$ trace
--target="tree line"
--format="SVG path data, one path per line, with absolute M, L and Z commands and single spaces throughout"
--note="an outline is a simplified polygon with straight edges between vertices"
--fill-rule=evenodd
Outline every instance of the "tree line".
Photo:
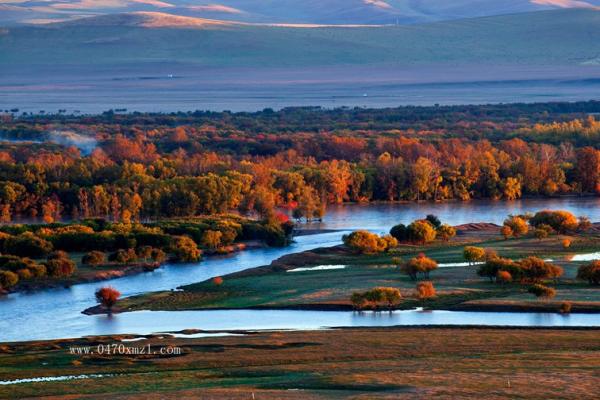
M 255 113 L 106 114 L 99 116 L 3 116 L 0 120 L 0 137 L 7 139 L 32 140 L 37 142 L 3 142 L 0 146 L 0 220 L 7 223 L 17 217 L 39 217 L 49 223 L 64 218 L 105 218 L 123 222 L 211 214 L 232 211 L 272 218 L 277 207 L 286 207 L 295 218 L 318 219 L 324 215 L 328 204 L 343 202 L 496 199 L 515 199 L 525 196 L 551 196 L 563 194 L 596 194 L 600 188 L 600 153 L 596 148 L 600 125 L 588 112 L 600 111 L 599 102 L 588 103 L 454 107 L 410 107 L 382 110 L 347 109 L 327 110 L 305 108 Z M 59 130 L 73 132 L 96 139 L 97 146 L 90 153 L 73 140 L 70 147 L 52 143 L 50 133 Z

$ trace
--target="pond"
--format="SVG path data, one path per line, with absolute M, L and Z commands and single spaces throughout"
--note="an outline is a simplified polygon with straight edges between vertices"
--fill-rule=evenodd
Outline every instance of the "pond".
M 108 282 L 76 285 L 66 289 L 55 289 L 32 293 L 13 294 L 0 299 L 0 342 L 9 341 L 43 339 L 123 332 L 139 334 L 138 329 L 155 332 L 174 329 L 180 323 L 170 322 L 169 318 L 181 318 L 181 328 L 216 329 L 207 327 L 217 314 L 197 314 L 187 322 L 198 326 L 185 326 L 186 319 L 179 313 L 156 314 L 148 320 L 133 313 L 116 316 L 109 320 L 104 317 L 93 317 L 82 315 L 81 311 L 95 304 L 94 291 Z M 586 215 L 593 221 L 600 221 L 599 198 L 562 198 L 545 200 L 523 200 L 511 202 L 493 202 L 394 204 L 331 206 L 323 223 L 318 224 L 318 228 L 347 230 L 361 228 L 386 233 L 392 225 L 401 222 L 409 222 L 430 213 L 436 214 L 445 222 L 453 225 L 471 222 L 491 222 L 500 223 L 510 213 L 532 212 L 543 209 L 566 209 L 578 215 Z M 342 236 L 348 230 L 296 237 L 295 244 L 285 248 L 270 248 L 252 249 L 224 257 L 211 257 L 197 264 L 167 265 L 153 272 L 116 279 L 107 283 L 117 288 L 125 297 L 150 291 L 167 290 L 245 269 L 268 264 L 275 259 L 287 254 L 339 244 Z M 226 311 L 221 317 L 236 322 L 237 329 L 254 329 L 286 326 L 279 321 L 284 315 L 308 324 L 307 319 L 296 314 L 280 314 L 264 311 L 253 311 L 249 314 L 239 311 Z M 355 326 L 347 324 L 363 317 L 350 313 L 322 312 L 308 315 L 313 327 L 330 326 Z M 497 322 L 501 317 L 516 321 L 520 317 L 524 323 L 542 318 L 550 324 L 558 324 L 571 321 L 588 326 L 600 317 L 574 315 L 567 318 L 552 314 L 548 317 L 535 315 L 525 318 L 522 313 L 512 317 L 505 313 L 491 319 Z M 418 314 L 420 323 L 433 323 L 432 317 L 441 323 L 447 323 L 448 314 Z M 395 324 L 402 315 L 397 313 L 398 317 L 385 317 L 386 324 Z M 484 317 L 475 313 L 468 313 L 469 321 L 478 322 L 472 318 Z M 241 318 L 251 314 L 251 318 Z

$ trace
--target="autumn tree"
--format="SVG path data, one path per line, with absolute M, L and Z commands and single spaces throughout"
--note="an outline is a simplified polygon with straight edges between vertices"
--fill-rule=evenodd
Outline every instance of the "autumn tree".
M 522 236 L 527 234 L 529 230 L 529 227 L 526 220 L 519 216 L 511 216 L 504 221 L 504 226 L 510 228 L 511 234 L 516 237 Z
M 406 274 L 413 280 L 417 280 L 419 274 L 423 276 L 428 279 L 430 272 L 438 268 L 437 262 L 427 257 L 422 253 L 417 256 L 411 259 L 406 263 L 402 267 L 402 271 Z
M 358 230 L 348 235 L 344 235 L 342 239 L 345 245 L 354 250 L 360 253 L 367 254 L 372 254 L 387 251 L 392 248 L 396 247 L 398 243 L 396 239 L 389 235 L 382 236 L 363 230 Z
M 547 299 L 555 297 L 556 293 L 556 289 L 540 284 L 534 284 L 528 288 L 528 292 L 535 295 L 536 297 L 541 298 Z
M 121 294 L 119 291 L 112 287 L 108 286 L 107 287 L 103 287 L 99 289 L 95 292 L 95 296 L 97 301 L 111 313 L 113 307 L 117 302 Z
M 541 225 L 549 226 L 555 231 L 563 234 L 569 232 L 577 230 L 579 225 L 578 219 L 570 212 L 561 210 L 555 211 L 549 210 L 545 210 L 536 213 L 529 221 L 532 226 L 537 227 Z
M 418 299 L 423 300 L 437 296 L 436 295 L 436 291 L 432 282 L 430 281 L 425 281 L 417 283 L 416 288 L 416 295 Z
M 100 251 L 91 251 L 82 257 L 82 262 L 83 264 L 92 265 L 98 265 L 102 264 L 106 262 L 106 254 Z
M 17 284 L 19 280 L 19 276 L 15 273 L 11 271 L 8 271 L 0 270 L 0 289 L 9 289 Z
M 184 262 L 195 262 L 200 260 L 202 253 L 198 248 L 196 244 L 190 237 L 186 236 L 178 236 L 172 250 L 175 256 L 179 261 Z
M 593 285 L 600 285 L 600 260 L 596 260 L 588 264 L 583 265 L 578 268 L 577 277 L 578 279 L 587 281 Z
M 431 242 L 436 239 L 436 231 L 432 225 L 428 221 L 422 220 L 418 220 L 411 223 L 408 227 L 408 236 L 411 241 L 415 243 L 424 244 Z
M 496 275 L 496 281 L 503 284 L 512 282 L 512 275 L 508 272 L 509 271 L 499 270 Z
M 600 180 L 600 152 L 592 147 L 585 147 L 577 151 L 575 170 L 576 169 L 577 178 L 581 185 L 581 191 L 589 193 L 594 193 L 597 191 Z
M 209 249 L 214 250 L 221 246 L 223 233 L 220 231 L 210 230 L 206 230 L 203 234 L 200 242 L 202 246 Z
M 76 270 L 76 263 L 69 258 L 57 258 L 55 259 L 51 259 L 45 262 L 44 264 L 46 268 L 48 275 L 54 277 L 67 277 L 73 274 Z
M 475 264 L 473 263 L 484 261 L 486 257 L 486 253 L 485 249 L 478 247 L 470 246 L 466 246 L 463 251 L 463 256 L 467 262 L 471 265 Z
M 436 236 L 443 240 L 443 241 L 448 241 L 455 236 L 456 236 L 456 230 L 455 228 L 451 226 L 446 224 L 442 224 L 437 228 L 436 232 Z

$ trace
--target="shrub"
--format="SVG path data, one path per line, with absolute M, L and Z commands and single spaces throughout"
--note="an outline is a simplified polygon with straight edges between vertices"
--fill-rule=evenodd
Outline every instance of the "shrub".
M 431 242 L 436 239 L 436 232 L 433 226 L 428 221 L 422 220 L 418 220 L 411 223 L 408 227 L 408 232 L 409 240 L 415 243 L 424 244 Z
M 422 300 L 430 298 L 435 296 L 436 292 L 432 282 L 430 281 L 423 281 L 425 282 L 421 282 L 417 283 L 416 287 L 417 297 Z
M 82 262 L 83 264 L 92 265 L 98 265 L 103 264 L 106 262 L 106 258 L 105 253 L 98 251 L 91 251 L 82 257 Z
M 109 261 L 114 262 L 121 264 L 125 264 L 135 262 L 137 259 L 137 255 L 134 249 L 130 249 L 132 248 L 126 250 L 120 249 L 113 253 L 109 256 Z
M 559 211 L 545 210 L 537 213 L 531 218 L 530 223 L 532 226 L 537 227 L 542 224 L 550 226 L 556 231 L 560 233 L 565 233 L 570 231 L 574 231 L 578 228 L 579 222 L 573 214 L 569 212 L 560 210 Z
M 202 253 L 198 248 L 196 244 L 190 237 L 186 236 L 179 236 L 176 240 L 174 245 L 173 252 L 177 260 L 183 262 L 195 262 L 200 260 Z
M 595 260 L 589 264 L 583 265 L 579 267 L 577 274 L 577 279 L 588 281 L 589 284 L 596 285 L 600 285 L 600 260 Z
M 9 256 L 0 256 L 0 265 L 3 269 L 15 272 L 20 269 L 26 269 L 35 264 L 35 262 L 29 258 L 25 257 Z
M 71 260 L 67 258 L 61 258 L 59 259 L 53 259 L 46 262 L 45 264 L 48 275 L 54 277 L 67 277 L 71 275 L 75 272 L 76 268 L 76 264 Z
M 485 249 L 478 247 L 470 246 L 466 246 L 463 251 L 463 255 L 466 261 L 468 261 L 470 265 L 471 265 L 476 262 L 480 262 L 485 260 L 486 253 Z
M 541 298 L 552 298 L 556 295 L 556 290 L 553 288 L 540 284 L 534 284 L 528 288 L 528 292 L 535 295 L 536 297 Z
M 41 257 L 45 256 L 52 251 L 53 247 L 51 243 L 44 239 L 38 237 L 30 232 L 26 232 L 17 236 L 13 236 L 7 239 L 4 244 L 4 248 L 7 253 L 19 256 L 36 257 Z
M 152 248 L 151 258 L 156 262 L 161 263 L 163 262 L 167 259 L 167 255 L 166 254 L 163 250 L 155 248 L 153 250 Z
M 133 236 L 138 246 L 148 246 L 162 248 L 168 248 L 172 243 L 172 237 L 168 235 L 163 233 L 145 232 L 133 233 Z
M 221 246 L 221 240 L 223 235 L 222 232 L 213 230 L 206 230 L 203 234 L 200 243 L 203 247 L 214 250 Z
M 389 235 L 382 237 L 380 237 L 376 234 L 363 230 L 359 230 L 343 236 L 343 240 L 344 244 L 353 250 L 365 254 L 372 254 L 386 251 L 393 247 L 397 246 L 397 240 Z
M 398 246 L 398 240 L 392 236 L 390 235 L 385 235 L 379 238 L 380 243 L 380 247 L 381 247 L 385 250 L 383 251 L 388 251 Z
M 390 287 L 377 287 L 362 293 L 356 292 L 352 294 L 350 300 L 355 308 L 360 309 L 370 303 L 374 306 L 378 306 L 382 302 L 390 308 L 397 304 L 401 300 L 402 296 L 399 289 Z
M 483 264 L 479 266 L 477 273 L 480 276 L 489 278 L 492 282 L 499 277 L 499 272 L 505 272 L 510 275 L 511 281 L 513 277 L 510 271 L 512 270 L 514 271 L 515 264 L 512 260 L 503 258 L 496 257 L 489 259 Z
M 452 238 L 456 236 L 456 229 L 450 225 L 444 224 L 437 228 L 437 236 L 444 241 L 448 241 Z
M 397 239 L 398 241 L 403 242 L 409 240 L 409 231 L 407 227 L 403 224 L 398 224 L 391 228 L 390 233 L 390 235 Z
M 381 292 L 383 300 L 390 308 L 395 305 L 401 300 L 402 296 L 400 290 L 396 288 L 386 287 L 381 287 L 373 289 Z
M 425 277 L 425 278 L 429 278 L 429 273 L 434 270 L 438 268 L 437 262 L 427 257 L 423 254 L 419 254 L 418 256 L 411 259 L 402 267 L 402 271 L 408 275 L 412 280 L 416 280 L 419 273 Z
M 497 272 L 496 278 L 497 282 L 504 283 L 508 283 L 512 282 L 512 275 L 507 271 L 501 270 Z
M 426 216 L 425 220 L 429 222 L 433 227 L 437 229 L 438 228 L 442 225 L 440 220 L 436 215 L 430 214 Z
M 578 224 L 577 229 L 579 232 L 585 232 L 592 228 L 592 224 L 589 218 L 584 216 L 580 217 L 579 216 L 579 220 Z
M 485 253 L 484 260 L 486 261 L 495 259 L 499 258 L 497 252 L 491 249 L 485 249 Z
M 9 271 L 0 271 L 0 287 L 6 289 L 10 288 L 14 286 L 18 283 L 19 279 L 19 277 L 16 273 Z
M 27 267 L 31 272 L 33 276 L 33 277 L 38 278 L 46 276 L 47 272 L 46 266 L 44 265 L 38 264 L 34 264 Z
M 563 314 L 567 314 L 571 312 L 572 307 L 572 303 L 567 301 L 563 302 L 562 302 L 559 309 L 559 312 Z
M 512 229 L 508 226 L 504 225 L 501 229 L 501 233 L 505 240 L 506 240 L 514 235 L 514 233 Z
M 536 229 L 540 229 L 546 231 L 548 234 L 549 235 L 556 233 L 554 229 L 549 225 L 545 224 L 539 224 L 536 228 Z
M 17 270 L 17 275 L 19 276 L 19 280 L 23 280 L 30 279 L 33 277 L 33 273 L 28 269 L 21 269 Z
M 518 262 L 519 266 L 523 269 L 525 278 L 526 278 L 530 281 L 535 282 L 545 279 L 555 279 L 563 275 L 563 269 L 560 267 L 547 262 L 537 257 L 528 257 Z
M 363 293 L 356 292 L 351 295 L 351 296 L 350 300 L 354 308 L 359 309 L 360 309 L 364 308 L 367 303 L 367 301 Z
M 539 240 L 541 240 L 548 237 L 549 236 L 549 232 L 547 230 L 539 228 L 536 228 L 534 232 L 534 236 Z
M 518 237 L 527 234 L 529 229 L 527 222 L 525 219 L 519 216 L 511 216 L 504 221 L 504 225 L 510 228 L 512 232 L 512 236 Z
M 146 261 L 150 258 L 152 254 L 152 250 L 153 250 L 151 246 L 141 246 L 136 250 L 137 257 Z
M 108 309 L 110 311 L 117 301 L 121 294 L 119 291 L 112 287 L 108 286 L 109 287 L 103 287 L 99 289 L 95 292 L 95 296 L 98 302 Z

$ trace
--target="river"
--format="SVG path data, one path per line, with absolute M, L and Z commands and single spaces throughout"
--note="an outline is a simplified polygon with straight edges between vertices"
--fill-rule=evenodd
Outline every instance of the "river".
M 464 324 L 538 326 L 600 326 L 600 316 L 589 314 L 572 315 L 565 317 L 553 314 L 472 313 L 435 311 L 431 312 L 407 311 L 390 313 L 370 313 L 298 311 L 267 311 L 245 310 L 176 312 L 143 312 L 127 313 L 111 316 L 85 316 L 81 311 L 95 304 L 94 291 L 107 282 L 74 285 L 70 288 L 13 294 L 0 299 L 0 341 L 36 340 L 118 333 L 145 333 L 177 330 L 187 328 L 212 330 L 243 329 L 302 329 L 341 326 L 383 326 L 409 324 Z M 578 215 L 586 215 L 594 221 L 600 221 L 600 198 L 561 198 L 542 200 L 522 200 L 510 202 L 477 201 L 465 203 L 441 203 L 331 206 L 323 222 L 310 227 L 346 230 L 312 235 L 298 236 L 293 244 L 285 248 L 267 248 L 253 249 L 223 257 L 211 257 L 198 264 L 168 264 L 156 271 L 112 280 L 110 284 L 127 296 L 153 291 L 174 289 L 179 286 L 266 264 L 286 254 L 339 244 L 343 233 L 356 228 L 385 232 L 393 225 L 400 222 L 406 223 L 430 213 L 438 215 L 443 222 L 455 225 L 470 222 L 501 222 L 508 214 L 530 212 L 543 209 L 566 209 Z

